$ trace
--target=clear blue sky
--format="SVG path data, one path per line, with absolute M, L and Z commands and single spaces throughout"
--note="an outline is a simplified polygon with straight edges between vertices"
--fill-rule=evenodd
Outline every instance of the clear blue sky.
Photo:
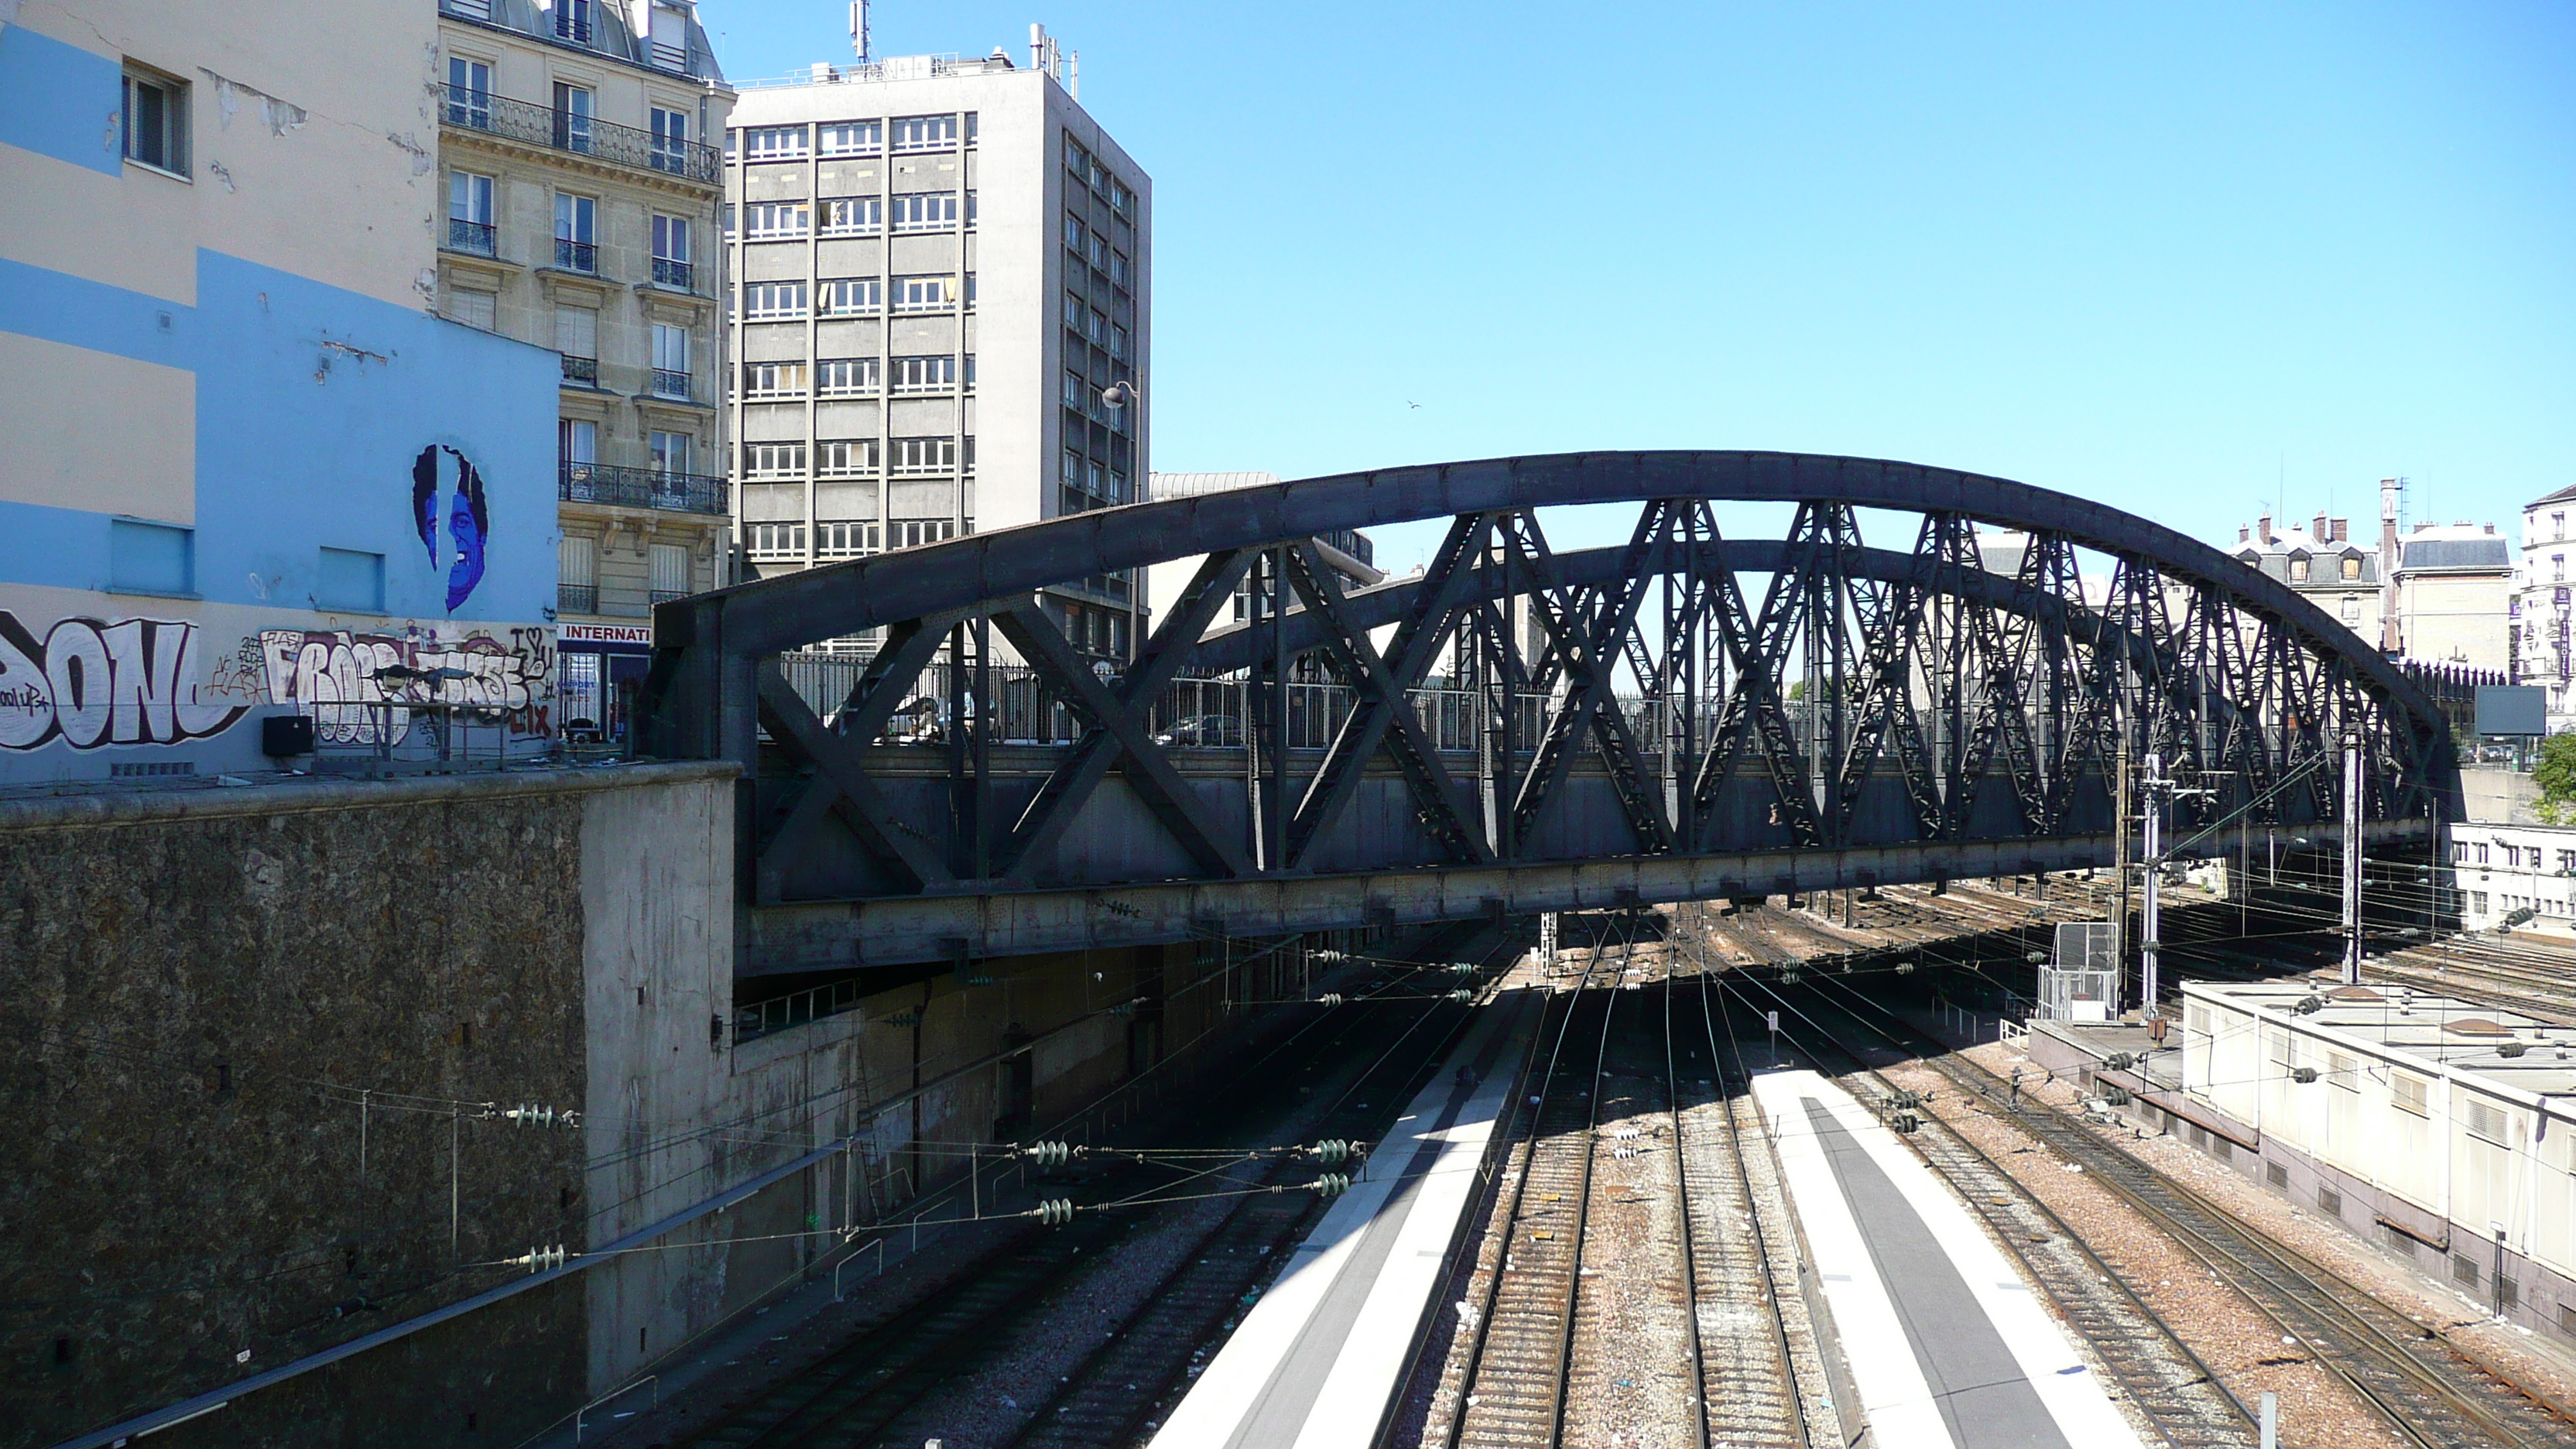
M 1289 478 L 1387 464 L 1585 448 L 1750 447 L 1882 456 L 1983 471 L 2113 501 L 2215 542 L 2284 493 L 2287 515 L 2375 515 L 2375 479 L 2410 475 L 2416 517 L 2515 523 L 2520 502 L 2576 481 L 2576 15 L 2565 4 L 1465 5 L 1013 4 L 883 0 L 874 9 L 877 53 L 1025 51 L 1033 18 L 1081 54 L 1083 103 L 1153 175 L 1156 191 L 1154 464 L 1161 469 L 1269 469 Z M 703 0 L 702 15 L 732 76 L 772 75 L 848 54 L 841 0 Z M 1400 566 L 1422 546 L 1408 533 L 1384 540 Z

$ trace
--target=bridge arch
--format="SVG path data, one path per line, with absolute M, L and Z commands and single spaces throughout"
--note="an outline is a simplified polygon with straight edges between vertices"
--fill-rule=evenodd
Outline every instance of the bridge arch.
M 1651 898 L 1985 874 L 2108 862 L 2115 759 L 2155 753 L 2212 793 L 2185 797 L 2177 828 L 2228 815 L 2293 825 L 2340 814 L 2340 781 L 2324 764 L 2350 734 L 2370 757 L 2364 812 L 2382 834 L 2413 830 L 2453 787 L 2443 714 L 2407 675 L 2293 590 L 2186 536 L 2103 504 L 2006 480 L 1880 460 L 1748 452 L 1644 452 L 1513 458 L 1380 470 L 1117 508 L 814 569 L 661 606 L 646 739 L 656 753 L 734 758 L 744 764 L 745 897 L 780 969 L 1183 936 L 1214 924 L 1246 933 Z M 1104 680 L 1032 600 L 1037 591 L 1193 556 L 1206 560 L 1133 659 Z M 1341 530 L 1446 517 L 1450 529 L 1421 577 L 1346 593 L 1310 539 Z M 1554 554 L 1537 510 L 1596 502 L 1640 505 L 1627 545 Z M 776 657 L 876 629 L 882 646 L 821 693 L 782 674 Z M 1240 743 L 1158 742 L 1181 687 L 1238 724 Z M 1779 539 L 1723 538 L 1712 503 L 1789 502 L 1796 517 Z M 930 698 L 960 723 L 934 746 L 873 743 L 898 710 Z M 1865 544 L 1859 509 L 1916 515 L 1909 549 Z M 1253 621 L 1210 628 L 1240 588 Z

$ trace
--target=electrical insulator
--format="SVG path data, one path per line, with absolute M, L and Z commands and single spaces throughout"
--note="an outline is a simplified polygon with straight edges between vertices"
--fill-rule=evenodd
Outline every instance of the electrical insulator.
M 1042 1201 L 1032 1213 L 1044 1226 L 1059 1226 L 1068 1224 L 1073 1220 L 1075 1209 L 1069 1199 L 1051 1199 Z
M 551 1107 L 541 1108 L 533 1104 L 523 1104 L 501 1114 L 521 1126 L 552 1125 L 556 1114 Z
M 2106 1069 L 2117 1070 L 2125 1070 L 2134 1066 L 2137 1060 L 2134 1054 L 2126 1052 L 2114 1052 L 2105 1057 L 2103 1065 Z
M 1798 984 L 1803 978 L 1803 974 L 1799 969 L 1792 968 L 1783 971 L 1781 978 L 1782 983 L 1791 985 Z
M 1352 1144 L 1348 1140 L 1329 1139 L 1318 1142 L 1311 1150 L 1318 1161 L 1329 1165 L 1341 1163 L 1350 1157 Z
M 1449 969 L 1456 973 L 1463 975 L 1472 975 L 1479 969 L 1475 964 L 1466 962 L 1456 962 L 1451 964 Z
M 1023 1155 L 1030 1159 L 1038 1166 L 1044 1168 L 1063 1167 L 1072 1153 L 1069 1144 L 1059 1141 L 1041 1141 L 1021 1149 Z
M 519 1259 L 509 1260 L 513 1265 L 525 1265 L 532 1275 L 563 1266 L 567 1256 L 565 1248 L 560 1244 L 550 1248 L 534 1247 Z
M 1450 1000 L 1461 1003 L 1470 1003 L 1474 1000 L 1475 992 L 1470 989 L 1457 989 L 1448 994 Z
M 1330 1008 L 1339 1007 L 1345 1003 L 1345 997 L 1338 993 L 1327 993 L 1316 998 L 1317 1004 Z
M 2292 1068 L 2291 1077 L 2295 1083 L 2308 1084 L 2316 1082 L 2319 1078 L 2318 1068 L 2307 1066 L 2300 1066 Z
M 1328 1199 L 1337 1197 L 1348 1190 L 1351 1184 L 1351 1179 L 1347 1174 L 1337 1173 L 1327 1173 L 1319 1176 L 1312 1185 L 1321 1197 Z
M 1921 1118 L 1914 1111 L 1899 1111 L 1894 1116 L 1894 1130 L 1900 1135 L 1912 1135 L 1920 1129 Z
M 1894 969 L 1896 973 L 1901 975 L 1910 974 L 1915 970 L 1915 963 L 1910 961 L 1897 963 Z

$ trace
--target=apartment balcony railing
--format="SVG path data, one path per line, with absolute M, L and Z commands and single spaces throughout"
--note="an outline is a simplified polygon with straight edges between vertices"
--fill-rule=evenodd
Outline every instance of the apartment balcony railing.
M 496 256 L 496 229 L 493 224 L 476 222 L 459 218 L 449 218 L 447 246 L 453 250 L 489 257 Z
M 558 237 L 555 244 L 555 259 L 557 267 L 582 273 L 597 274 L 597 249 L 594 243 L 578 241 Z
M 597 120 L 592 117 L 450 84 L 444 116 L 447 125 L 600 159 L 615 164 L 679 176 L 711 185 L 719 179 L 720 156 L 715 147 L 657 136 L 647 131 Z
M 559 466 L 559 498 L 565 501 L 721 515 L 727 510 L 726 480 L 718 477 L 566 461 Z
M 655 284 L 672 287 L 686 291 L 693 290 L 694 268 L 691 262 L 655 256 L 652 260 L 652 280 Z
M 562 375 L 565 381 L 593 387 L 598 385 L 598 364 L 595 358 L 579 357 L 567 354 L 561 357 Z
M 686 372 L 657 368 L 652 370 L 650 387 L 651 393 L 655 397 L 687 401 L 693 401 L 691 375 Z
M 599 591 L 596 584 L 575 584 L 558 582 L 558 613 L 597 614 Z

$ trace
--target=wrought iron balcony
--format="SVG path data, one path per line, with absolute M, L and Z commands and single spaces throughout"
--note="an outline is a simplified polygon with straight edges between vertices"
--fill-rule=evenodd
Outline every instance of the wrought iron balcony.
M 656 256 L 652 260 L 652 280 L 655 284 L 672 287 L 686 291 L 693 290 L 694 268 L 691 262 Z
M 726 480 L 718 477 L 566 461 L 559 466 L 559 498 L 565 501 L 721 515 L 727 506 Z
M 690 374 L 686 372 L 657 368 L 652 370 L 650 389 L 653 396 L 677 400 L 694 401 Z
M 450 249 L 487 257 L 497 256 L 495 225 L 451 217 L 448 222 L 448 235 L 447 244 Z
M 584 273 L 597 274 L 596 258 L 597 250 L 595 243 L 577 241 L 560 237 L 556 239 L 555 253 L 556 265 L 561 268 Z
M 596 359 L 565 354 L 561 357 L 562 375 L 565 381 L 593 387 L 598 385 L 598 364 Z
M 443 116 L 447 125 L 533 145 L 544 146 L 633 168 L 662 172 L 710 185 L 719 179 L 720 156 L 714 147 L 655 135 L 648 131 L 601 121 L 592 117 L 450 84 Z
M 585 614 L 597 614 L 599 589 L 596 584 L 575 584 L 558 582 L 558 613 Z

